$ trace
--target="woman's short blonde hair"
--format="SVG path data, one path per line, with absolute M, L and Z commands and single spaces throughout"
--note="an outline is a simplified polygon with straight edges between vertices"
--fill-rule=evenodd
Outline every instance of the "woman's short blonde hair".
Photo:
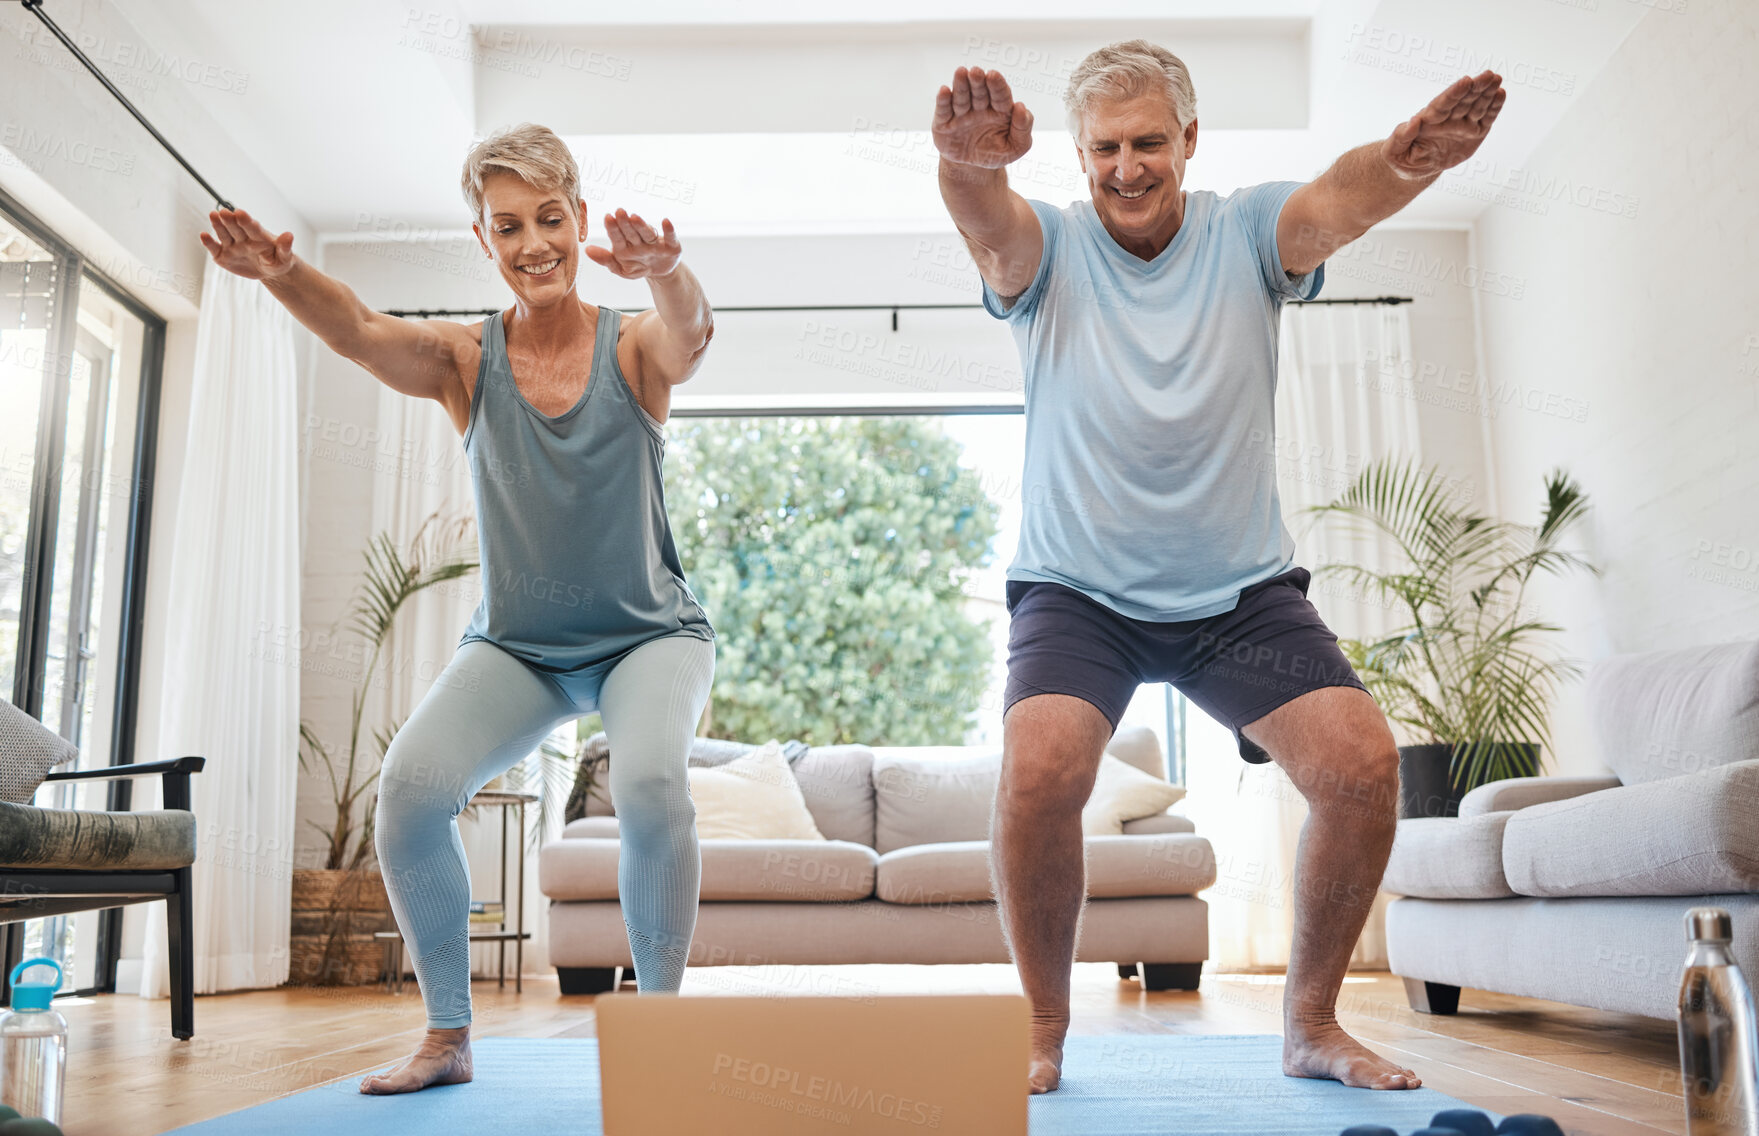
M 1094 101 L 1129 98 L 1152 93 L 1163 94 L 1171 105 L 1181 131 L 1196 117 L 1196 97 L 1190 75 L 1184 63 L 1165 48 L 1141 39 L 1112 43 L 1089 54 L 1072 72 L 1064 98 L 1070 132 L 1080 144 L 1083 117 Z
M 528 122 L 496 131 L 473 146 L 465 161 L 461 179 L 462 192 L 476 222 L 482 222 L 484 180 L 494 171 L 512 172 L 539 190 L 558 190 L 573 212 L 577 212 L 581 186 L 579 166 L 564 142 L 549 128 Z

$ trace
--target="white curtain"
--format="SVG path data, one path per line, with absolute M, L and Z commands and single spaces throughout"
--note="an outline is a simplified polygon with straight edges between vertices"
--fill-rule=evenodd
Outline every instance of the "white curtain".
M 1393 453 L 1421 459 L 1416 402 L 1407 395 L 1412 356 L 1407 305 L 1290 305 L 1282 313 L 1274 454 L 1283 516 L 1297 543 L 1296 562 L 1315 573 L 1308 597 L 1339 638 L 1368 638 L 1392 627 L 1399 613 L 1362 599 L 1342 581 L 1319 576 L 1320 565 L 1345 561 L 1380 570 L 1398 564 L 1396 548 L 1380 537 L 1349 535 L 1333 522 L 1317 526 L 1301 509 L 1333 500 L 1365 465 Z M 1216 848 L 1220 879 L 1209 895 L 1212 957 L 1223 970 L 1275 969 L 1287 966 L 1293 928 L 1293 864 L 1306 805 L 1298 790 L 1275 764 L 1242 766 L 1228 732 L 1204 719 L 1191 730 L 1187 811 Z M 1384 968 L 1384 896 L 1377 902 L 1352 959 L 1353 967 Z
M 156 752 L 162 760 L 190 754 L 207 758 L 206 769 L 192 778 L 192 806 L 197 818 L 198 853 L 193 872 L 194 962 L 196 993 L 276 986 L 287 980 L 298 739 L 300 588 L 298 492 L 298 401 L 292 319 L 259 283 L 234 276 L 209 262 L 204 273 L 183 473 L 173 526 L 161 537 L 172 545 L 163 692 Z M 140 994 L 160 998 L 168 993 L 165 904 L 150 905 Z
M 381 455 L 373 490 L 373 532 L 385 532 L 400 550 L 406 550 L 423 524 L 436 514 L 449 519 L 473 516 L 472 486 L 462 440 L 444 409 L 434 401 L 406 396 L 381 385 L 378 410 Z M 400 724 L 409 717 L 453 655 L 480 599 L 480 577 L 476 574 L 422 591 L 400 611 L 385 650 L 383 696 L 377 710 L 381 725 Z M 501 808 L 473 809 L 460 819 L 460 832 L 471 867 L 472 899 L 494 899 L 500 896 Z M 525 871 L 525 929 L 533 935 L 525 950 L 524 967 L 529 974 L 547 969 L 547 901 L 539 890 L 534 857 Z M 517 829 L 517 813 L 508 809 L 507 912 L 511 930 L 518 895 L 519 859 L 527 844 Z M 499 947 L 481 943 L 472 948 L 473 972 L 481 977 L 498 973 Z M 527 807 L 527 828 L 536 828 L 540 814 L 535 804 Z M 510 944 L 506 950 L 510 981 L 516 954 Z M 558 839 L 561 825 L 553 823 L 543 839 Z M 572 723 L 558 732 L 571 735 Z

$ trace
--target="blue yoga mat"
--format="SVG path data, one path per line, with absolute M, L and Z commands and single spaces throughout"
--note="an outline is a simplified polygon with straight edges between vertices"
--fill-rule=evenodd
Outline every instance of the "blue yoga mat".
M 1284 1077 L 1281 1073 L 1281 1039 L 1273 1035 L 1164 1035 L 1073 1036 L 1067 1040 L 1061 1089 L 1030 1100 L 1030 1136 L 1268 1136 L 1334 1136 L 1353 1124 L 1378 1123 L 1407 1133 L 1423 1127 L 1437 1110 L 1470 1106 L 1430 1089 L 1373 1093 L 1332 1082 Z M 184 1136 L 309 1136 L 313 1133 L 373 1133 L 377 1136 L 436 1136 L 440 1133 L 541 1132 L 601 1136 L 597 1040 L 484 1038 L 472 1042 L 476 1080 L 402 1096 L 374 1097 L 358 1093 L 358 1076 L 175 1130 Z

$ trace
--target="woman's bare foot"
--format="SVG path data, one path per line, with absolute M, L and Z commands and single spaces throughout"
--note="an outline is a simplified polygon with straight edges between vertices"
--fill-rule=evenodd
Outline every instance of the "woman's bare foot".
M 1338 1080 L 1347 1086 L 1387 1090 L 1419 1088 L 1421 1081 L 1414 1072 L 1379 1057 L 1349 1035 L 1335 1021 L 1329 1024 L 1286 1030 L 1283 1064 L 1284 1073 L 1288 1076 Z
M 469 1082 L 474 1078 L 468 1026 L 451 1029 L 429 1029 L 421 1044 L 413 1055 L 386 1073 L 367 1077 L 360 1083 L 360 1091 L 365 1094 L 381 1095 L 414 1092 L 433 1085 Z
M 1063 1044 L 1069 1022 L 1067 1012 L 1060 1015 L 1042 1015 L 1034 1010 L 1029 1031 L 1029 1059 L 1028 1082 L 1031 1095 L 1054 1091 L 1059 1086 L 1061 1065 L 1063 1060 Z

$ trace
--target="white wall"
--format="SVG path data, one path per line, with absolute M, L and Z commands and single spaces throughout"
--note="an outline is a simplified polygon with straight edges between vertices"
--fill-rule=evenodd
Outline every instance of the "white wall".
M 135 761 L 159 760 L 157 749 L 160 698 L 179 680 L 162 666 L 167 597 L 172 587 L 168 559 L 185 452 L 196 321 L 205 253 L 198 239 L 212 204 L 201 188 L 31 14 L 9 3 L 0 11 L 0 186 L 80 251 L 91 266 L 117 279 L 138 301 L 168 321 L 161 398 Z M 238 206 L 282 219 L 300 241 L 310 244 L 311 233 L 276 189 L 217 126 L 204 108 L 205 100 L 226 95 L 200 83 L 207 70 L 193 68 L 194 84 L 154 66 L 135 67 L 128 60 L 159 60 L 119 8 L 107 0 L 52 5 L 49 13 L 69 35 L 99 57 L 114 82 L 209 181 Z M 145 909 L 126 908 L 122 990 L 138 966 Z M 296 348 L 303 374 L 310 361 L 311 338 L 300 330 Z M 250 755 L 210 755 L 210 760 L 248 760 Z
M 1759 52 L 1759 8 L 1747 0 L 1680 0 L 1655 6 L 1531 158 L 1528 170 L 1503 173 L 1522 189 L 1483 216 L 1478 239 L 1484 262 L 1526 280 L 1521 296 L 1485 295 L 1482 318 L 1490 378 L 1534 395 L 1538 410 L 1505 411 L 1493 421 L 1502 503 L 1518 518 L 1537 520 L 1543 471 L 1561 464 L 1582 484 L 1594 508 L 1579 544 L 1605 575 L 1547 582 L 1534 592 L 1544 612 L 1567 627 L 1563 650 L 1586 661 L 1614 653 L 1754 638 L 1759 622 L 1759 289 L 1759 92 L 1752 83 Z M 1569 772 L 1598 768 L 1577 682 L 1560 698 L 1555 739 L 1558 767 Z M 1565 398 L 1585 408 L 1579 420 L 1549 412 Z

